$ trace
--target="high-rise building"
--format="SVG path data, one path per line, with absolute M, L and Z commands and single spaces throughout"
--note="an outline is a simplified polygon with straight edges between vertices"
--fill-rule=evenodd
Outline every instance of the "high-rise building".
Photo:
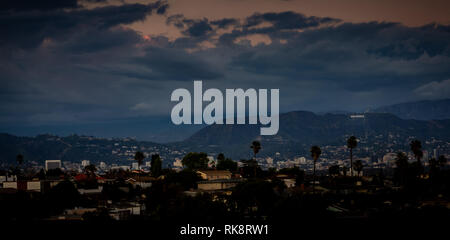
M 436 149 L 433 149 L 433 157 L 436 159 L 438 159 L 439 155 L 438 149 L 434 148 Z
M 54 169 L 61 168 L 61 160 L 46 160 L 45 163 L 45 168 L 47 171 L 51 169 Z
M 137 162 L 133 162 L 132 165 L 132 169 L 137 170 L 139 169 L 139 166 Z
M 89 165 L 90 165 L 90 161 L 88 160 L 82 160 L 81 164 L 83 168 Z

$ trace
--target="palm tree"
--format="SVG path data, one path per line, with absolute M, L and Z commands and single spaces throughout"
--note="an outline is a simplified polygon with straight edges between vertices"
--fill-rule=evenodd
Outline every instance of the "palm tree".
M 22 169 L 21 171 L 22 164 L 24 160 L 24 156 L 22 154 L 19 154 L 16 156 L 16 160 L 19 166 L 16 167 L 18 177 L 20 177 L 21 179 L 22 175 L 21 177 L 22 173 Z
M 416 139 L 416 140 L 411 141 L 410 146 L 411 150 L 415 156 L 415 157 L 417 161 L 417 163 L 420 167 L 421 163 L 421 158 L 423 157 L 422 146 L 420 141 Z
M 354 166 L 356 171 L 357 171 L 359 177 L 361 170 L 362 172 L 363 166 L 363 164 L 361 160 L 357 160 L 356 162 L 355 160 L 355 164 Z
M 254 176 L 256 179 L 256 173 L 257 163 L 256 156 L 259 151 L 261 148 L 261 143 L 258 141 L 253 141 L 251 146 L 249 147 L 253 150 L 254 156 L 254 161 L 253 165 L 254 171 Z
M 141 172 L 140 171 L 140 167 L 143 161 L 146 157 L 145 154 L 139 151 L 135 153 L 135 155 L 134 159 L 137 161 L 138 165 L 138 171 L 139 169 L 138 175 L 138 179 L 141 185 L 140 176 Z M 141 186 L 142 188 L 142 185 Z
M 311 158 L 312 157 L 314 161 L 313 164 L 313 195 L 315 192 L 315 176 L 316 166 L 316 162 L 320 156 L 321 152 L 321 150 L 319 146 L 312 146 L 310 150 L 311 154 Z
M 135 155 L 134 159 L 137 161 L 138 165 L 138 169 L 140 170 L 140 167 L 143 161 L 146 157 L 142 152 L 139 151 L 135 153 Z
M 152 176 L 159 177 L 161 175 L 162 167 L 162 162 L 159 154 L 153 154 L 151 157 L 151 165 L 150 170 L 152 174 Z
M 352 178 L 353 176 L 353 149 L 357 147 L 357 138 L 354 136 L 352 136 L 348 138 L 347 142 L 347 146 L 350 150 L 350 164 L 351 162 L 350 171 Z
M 249 147 L 253 149 L 254 157 L 256 161 L 256 156 L 260 149 L 261 149 L 261 145 L 259 141 L 253 141 L 251 146 Z

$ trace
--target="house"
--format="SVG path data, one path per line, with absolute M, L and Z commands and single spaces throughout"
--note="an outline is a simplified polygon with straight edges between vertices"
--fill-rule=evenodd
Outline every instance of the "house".
M 201 181 L 197 182 L 197 186 L 198 190 L 209 191 L 226 190 L 234 187 L 239 183 L 243 181 L 243 179 L 215 179 L 217 180 L 213 180 Z
M 15 181 L 11 182 L 3 182 L 3 188 L 8 188 L 26 191 L 35 191 L 40 192 L 41 190 L 41 182 L 39 181 Z
M 212 180 L 227 179 L 231 179 L 232 174 L 230 171 L 226 170 L 199 170 L 197 172 L 203 180 Z

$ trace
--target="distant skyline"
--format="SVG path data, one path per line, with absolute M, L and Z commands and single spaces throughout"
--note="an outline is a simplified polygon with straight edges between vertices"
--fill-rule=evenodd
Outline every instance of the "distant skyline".
M 202 80 L 205 88 L 280 88 L 280 112 L 303 110 L 318 112 L 338 110 L 353 111 L 410 101 L 450 98 L 450 2 L 438 0 L 424 1 L 356 1 L 235 0 L 227 1 L 211 0 L 165 1 L 79 0 L 47 0 L 39 2 L 28 0 L 6 0 L 0 6 L 0 12 L 2 37 L 0 41 L 0 123 L 4 129 L 23 129 L 50 126 L 76 126 L 84 124 L 100 124 L 121 119 L 155 119 L 155 130 L 170 131 L 170 93 L 177 88 L 191 88 L 194 80 Z

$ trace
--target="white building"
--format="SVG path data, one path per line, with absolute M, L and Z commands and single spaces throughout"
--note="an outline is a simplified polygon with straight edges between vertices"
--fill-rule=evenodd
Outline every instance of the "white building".
M 267 156 L 266 161 L 268 165 L 273 165 L 273 158 L 269 157 L 268 158 Z
M 175 161 L 173 162 L 173 166 L 176 167 L 182 168 L 183 167 L 182 160 L 178 158 L 175 158 Z
M 89 165 L 90 165 L 90 161 L 88 160 L 82 160 L 81 164 L 83 168 Z
M 45 168 L 47 171 L 51 169 L 54 169 L 61 168 L 61 160 L 46 160 L 45 163 Z
M 397 154 L 395 153 L 388 153 L 383 156 L 383 162 L 389 167 L 393 167 L 395 164 L 395 162 Z
M 139 166 L 137 162 L 133 162 L 132 165 L 132 169 L 136 170 L 140 167 Z

